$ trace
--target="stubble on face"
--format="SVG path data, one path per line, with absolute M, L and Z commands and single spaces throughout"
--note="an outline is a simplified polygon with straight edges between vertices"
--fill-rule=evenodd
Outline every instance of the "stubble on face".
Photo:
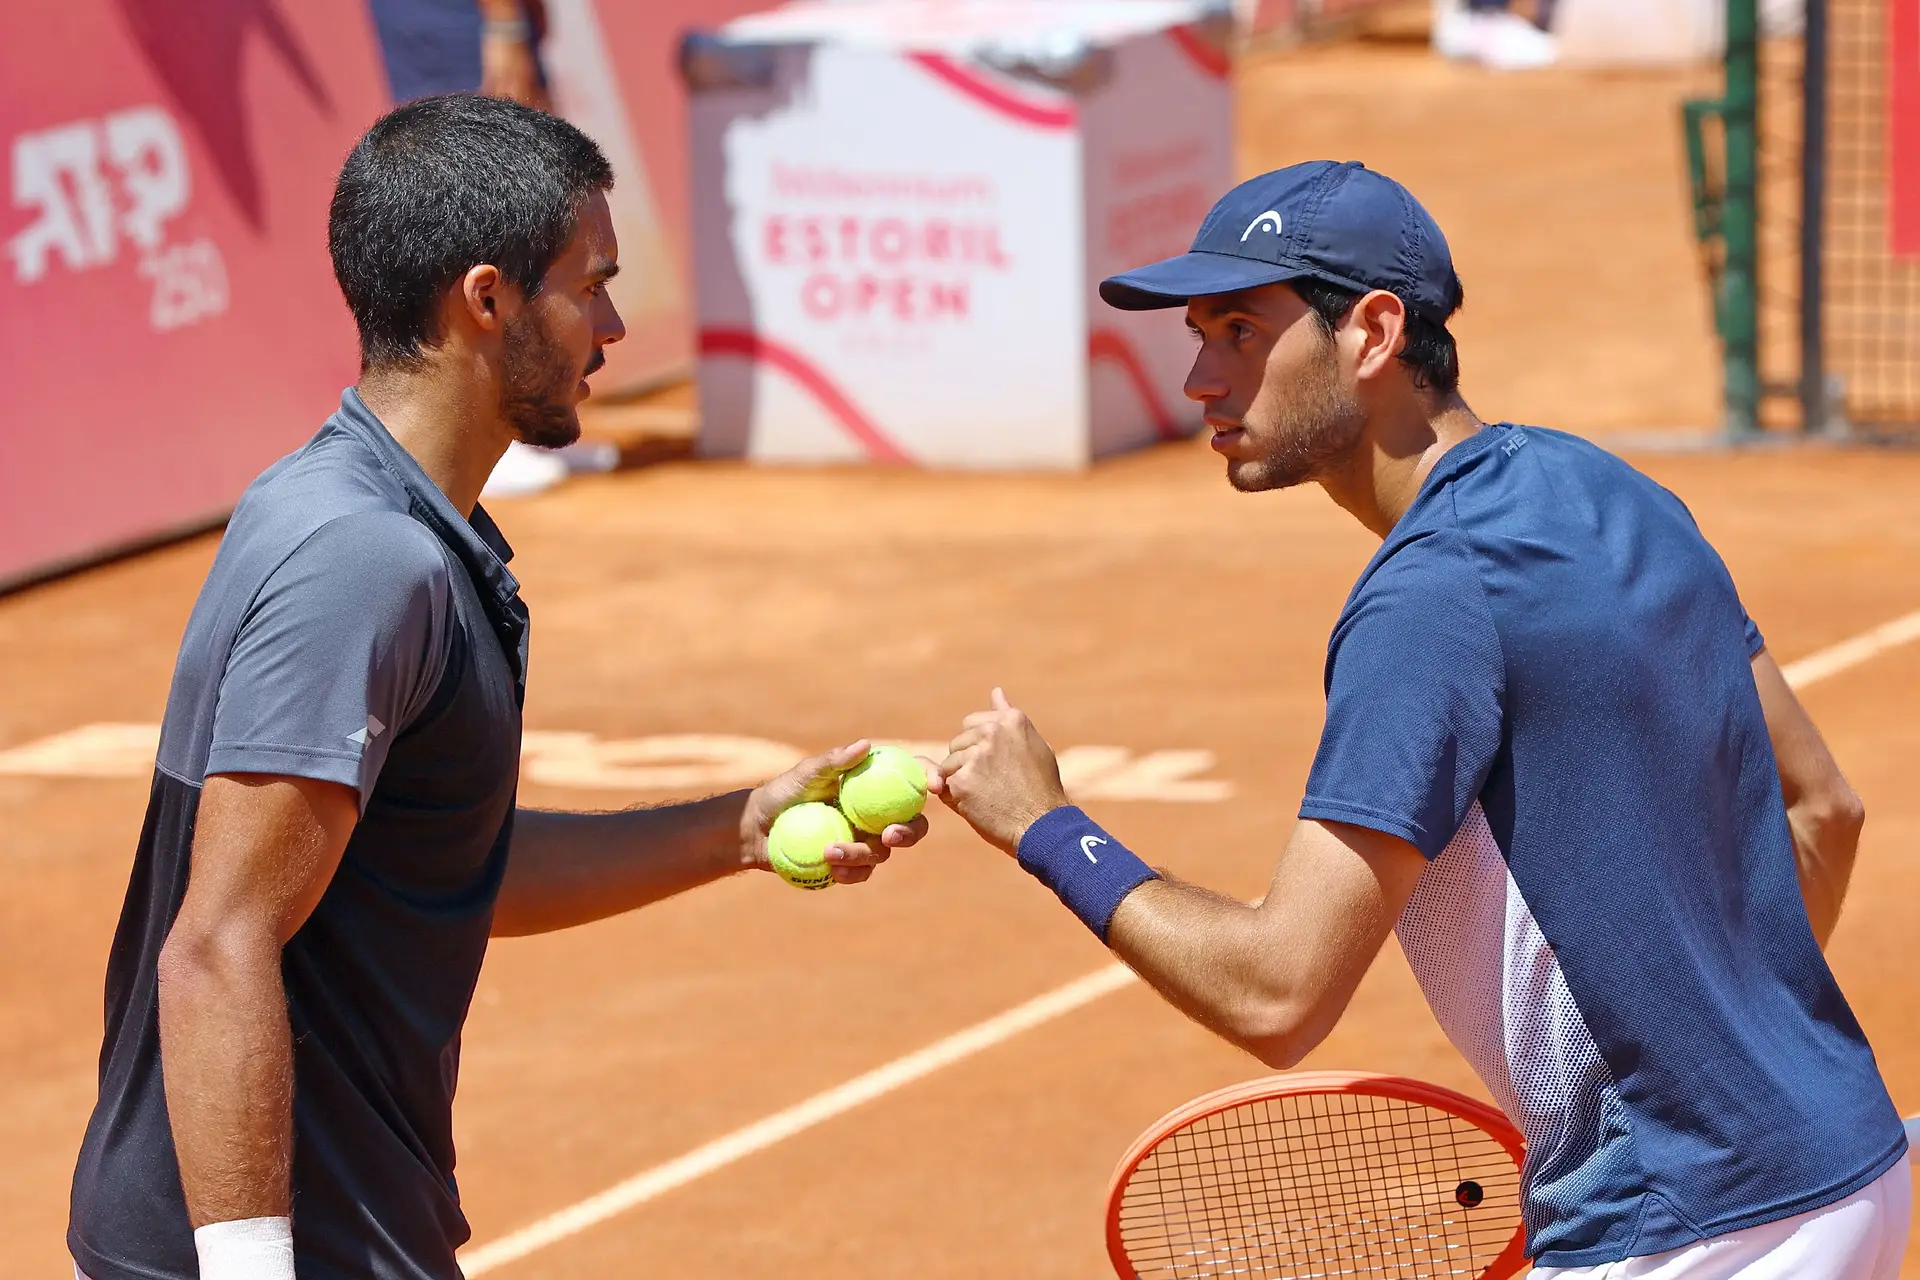
M 580 439 L 581 429 L 573 391 L 583 372 L 575 368 L 574 360 L 543 326 L 534 308 L 528 306 L 506 323 L 503 333 L 503 367 L 501 387 L 501 412 L 517 440 L 535 447 L 554 449 L 569 445 Z M 601 358 L 597 351 L 586 372 L 591 372 Z
M 1260 450 L 1256 458 L 1229 460 L 1228 480 L 1239 492 L 1259 492 L 1293 487 L 1322 477 L 1349 455 L 1361 437 L 1366 414 L 1340 378 L 1336 342 L 1309 316 L 1298 322 L 1315 326 L 1319 342 L 1297 371 L 1289 373 L 1269 367 L 1267 377 L 1243 420 L 1249 441 Z

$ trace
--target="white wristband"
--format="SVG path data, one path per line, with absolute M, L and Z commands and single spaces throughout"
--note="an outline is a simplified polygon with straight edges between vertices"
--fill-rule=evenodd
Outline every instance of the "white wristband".
M 295 1280 L 293 1243 L 290 1217 L 262 1217 L 209 1224 L 195 1230 L 194 1234 L 199 1263 L 199 1280 Z

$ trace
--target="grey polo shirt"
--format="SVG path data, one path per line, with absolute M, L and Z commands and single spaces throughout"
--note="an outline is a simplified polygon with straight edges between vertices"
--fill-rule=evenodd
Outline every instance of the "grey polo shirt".
M 351 390 L 312 441 L 259 476 L 238 505 L 185 631 L 167 707 L 149 805 L 108 967 L 99 1095 L 75 1170 L 68 1243 L 81 1268 L 96 1280 L 191 1280 L 198 1272 L 164 1098 L 157 1026 L 155 962 L 184 894 L 200 784 L 209 773 L 267 773 L 333 781 L 357 789 L 362 813 L 336 874 L 309 920 L 284 948 L 282 964 L 295 1056 L 293 1203 L 296 1260 L 302 1279 L 455 1280 L 455 1250 L 469 1235 L 458 1201 L 450 1120 L 462 1025 L 481 964 L 511 836 L 529 619 L 505 563 L 512 553 L 483 509 L 464 519 Z

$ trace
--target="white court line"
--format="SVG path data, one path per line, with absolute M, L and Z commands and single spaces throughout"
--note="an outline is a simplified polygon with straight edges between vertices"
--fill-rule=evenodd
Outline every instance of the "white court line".
M 537 1252 L 713 1172 L 1130 985 L 1136 975 L 1119 964 L 1103 968 L 847 1082 L 734 1131 L 490 1243 L 461 1253 L 460 1264 L 467 1277 L 476 1277 Z M 1920 639 L 1920 609 L 1782 667 L 1788 686 L 1800 689 L 1862 663 L 1891 648 Z
M 1799 689 L 1864 662 L 1882 652 L 1920 638 L 1920 609 L 1836 645 L 1785 665 L 1781 670 L 1789 686 Z
M 467 1277 L 476 1277 L 576 1234 L 687 1183 L 773 1145 L 1092 1002 L 1133 982 L 1136 976 L 1127 968 L 1115 963 L 799 1103 L 732 1132 L 487 1245 L 462 1253 L 459 1263 Z

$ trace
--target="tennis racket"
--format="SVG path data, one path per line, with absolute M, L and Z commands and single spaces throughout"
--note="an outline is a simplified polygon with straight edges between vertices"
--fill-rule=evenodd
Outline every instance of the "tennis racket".
M 1303 1280 L 1328 1276 L 1360 1280 L 1427 1280 L 1442 1277 L 1506 1280 L 1525 1265 L 1520 1203 L 1523 1136 L 1499 1111 L 1450 1090 L 1401 1077 L 1358 1073 L 1296 1073 L 1259 1079 L 1206 1094 L 1166 1115 L 1139 1138 L 1118 1165 L 1108 1193 L 1107 1234 L 1109 1255 L 1121 1280 Z

